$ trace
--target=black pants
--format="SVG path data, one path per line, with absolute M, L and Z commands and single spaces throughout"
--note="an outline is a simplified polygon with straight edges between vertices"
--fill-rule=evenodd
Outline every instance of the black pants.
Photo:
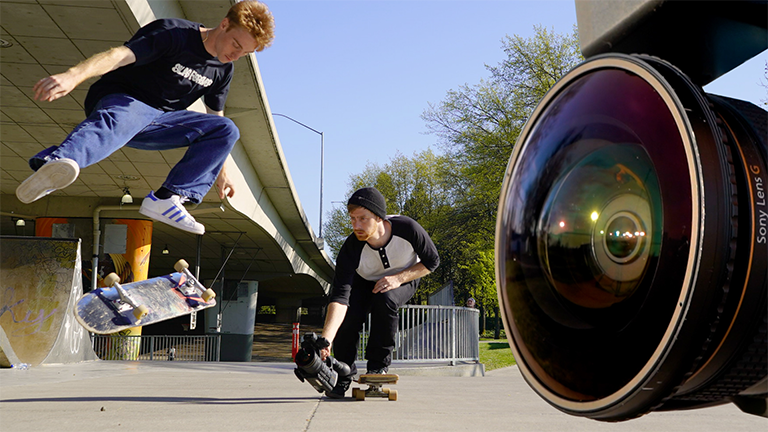
M 414 294 L 419 284 L 420 278 L 407 283 L 395 289 L 382 293 L 372 294 L 375 283 L 366 280 L 356 275 L 350 295 L 348 310 L 334 340 L 333 349 L 335 358 L 351 366 L 351 375 L 357 374 L 355 363 L 359 333 L 370 311 L 371 317 L 370 332 L 365 354 L 368 369 L 377 369 L 388 367 L 391 363 L 392 353 L 395 346 L 395 338 L 398 328 L 398 309 L 406 303 Z

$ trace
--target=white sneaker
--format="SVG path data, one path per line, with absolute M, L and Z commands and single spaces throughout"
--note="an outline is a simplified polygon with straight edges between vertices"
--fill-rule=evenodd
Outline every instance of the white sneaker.
M 144 198 L 139 212 L 144 215 L 182 230 L 200 235 L 204 234 L 205 230 L 204 225 L 195 221 L 194 217 L 190 215 L 183 205 L 187 198 L 174 195 L 168 199 L 160 199 L 155 196 L 153 190 Z
M 29 204 L 57 190 L 62 189 L 70 185 L 77 179 L 80 169 L 78 165 L 74 160 L 67 158 L 61 158 L 52 160 L 46 163 L 19 185 L 16 190 L 16 196 L 22 203 Z

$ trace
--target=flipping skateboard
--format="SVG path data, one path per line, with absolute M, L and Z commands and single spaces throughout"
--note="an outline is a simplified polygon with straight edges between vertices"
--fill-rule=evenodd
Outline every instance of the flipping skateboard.
M 400 377 L 396 374 L 364 374 L 359 376 L 358 383 L 361 384 L 367 384 L 369 385 L 368 389 L 357 388 L 353 388 L 353 397 L 357 400 L 363 401 L 367 397 L 385 397 L 392 401 L 397 401 L 397 390 L 392 390 L 386 387 L 382 387 L 383 385 L 388 384 L 395 385 Z
M 119 276 L 111 272 L 104 280 L 107 287 L 97 289 L 83 295 L 74 307 L 75 317 L 82 326 L 91 332 L 99 334 L 109 334 L 140 325 L 147 325 L 173 318 L 211 307 L 216 305 L 215 294 L 212 290 L 205 287 L 192 275 L 185 260 L 179 260 L 174 266 L 176 273 L 123 285 L 119 284 Z

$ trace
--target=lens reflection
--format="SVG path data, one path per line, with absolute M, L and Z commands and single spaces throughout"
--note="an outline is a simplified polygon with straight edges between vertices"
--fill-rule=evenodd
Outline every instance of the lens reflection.
M 615 262 L 619 263 L 623 263 L 634 255 L 638 248 L 638 242 L 641 239 L 638 226 L 634 218 L 623 215 L 618 215 L 608 224 L 605 244 L 607 251 Z

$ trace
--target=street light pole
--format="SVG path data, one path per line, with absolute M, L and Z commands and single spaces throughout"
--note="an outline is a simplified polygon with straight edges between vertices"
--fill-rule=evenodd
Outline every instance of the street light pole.
M 320 133 L 321 139 L 321 154 L 320 185 L 320 191 L 319 214 L 319 220 L 318 237 L 322 239 L 322 229 L 323 201 L 323 178 L 324 156 L 324 133 L 322 132 Z
M 324 160 L 324 133 L 308 126 L 286 115 L 277 113 L 272 113 L 273 116 L 277 116 L 285 118 L 294 122 L 320 135 L 321 139 L 321 146 L 320 169 L 320 192 L 319 215 L 319 219 L 318 238 L 322 238 L 322 226 L 323 192 L 323 182 Z

